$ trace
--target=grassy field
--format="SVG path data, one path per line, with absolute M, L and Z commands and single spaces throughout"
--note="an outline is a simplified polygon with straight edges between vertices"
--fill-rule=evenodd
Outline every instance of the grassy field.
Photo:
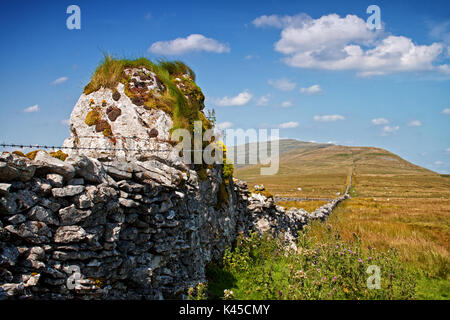
M 343 192 L 348 176 L 349 168 L 353 167 L 353 187 L 351 191 L 352 198 L 339 206 L 325 223 L 316 222 L 311 225 L 309 236 L 324 244 L 329 241 L 328 235 L 330 228 L 336 231 L 345 242 L 351 243 L 356 235 L 361 239 L 363 248 L 375 248 L 382 251 L 387 251 L 391 248 L 396 248 L 400 260 L 410 274 L 414 275 L 417 282 L 415 299 L 450 299 L 450 279 L 449 275 L 450 255 L 450 179 L 423 168 L 416 166 L 385 150 L 373 148 L 330 146 L 326 148 L 308 149 L 295 149 L 283 154 L 280 159 L 280 170 L 277 175 L 265 177 L 258 174 L 259 166 L 245 167 L 237 170 L 237 177 L 252 183 L 263 183 L 271 193 L 291 197 L 305 197 L 309 198 L 334 197 L 337 192 Z M 321 202 L 304 201 L 302 202 L 282 202 L 281 205 L 303 207 L 310 212 L 315 205 L 320 206 Z M 297 191 L 298 186 L 303 191 Z
M 309 146 L 293 150 L 283 154 L 280 159 L 280 167 L 277 175 L 267 176 L 260 176 L 260 165 L 239 168 L 236 173 L 237 177 L 247 181 L 250 185 L 255 184 L 263 184 L 275 195 L 287 197 L 330 198 L 335 197 L 338 192 L 343 193 L 345 190 L 345 185 L 349 170 L 352 165 L 352 153 L 344 147 L 332 146 L 324 147 L 313 147 Z M 300 192 L 298 188 L 302 189 Z

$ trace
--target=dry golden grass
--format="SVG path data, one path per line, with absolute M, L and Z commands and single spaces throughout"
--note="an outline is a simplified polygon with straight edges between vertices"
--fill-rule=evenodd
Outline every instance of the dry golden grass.
M 352 153 L 344 147 L 334 146 L 326 148 L 307 148 L 297 149 L 282 155 L 280 159 L 280 167 L 277 175 L 267 176 L 260 176 L 260 165 L 241 168 L 236 171 L 236 176 L 252 184 L 263 184 L 275 195 L 290 197 L 321 198 L 334 198 L 338 192 L 344 193 L 349 168 L 352 164 Z M 300 192 L 298 188 L 302 189 Z
M 276 204 L 280 206 L 282 206 L 286 208 L 290 208 L 294 207 L 297 208 L 301 208 L 309 212 L 311 212 L 318 208 L 327 203 L 327 201 L 277 201 Z
M 327 221 L 333 228 L 338 230 L 343 239 L 351 241 L 355 232 L 362 239 L 365 245 L 384 250 L 392 247 L 398 249 L 403 260 L 425 271 L 431 276 L 448 277 L 448 273 L 450 246 L 450 238 L 449 213 L 450 199 L 442 200 L 416 199 L 407 202 L 403 199 L 379 199 L 375 201 L 371 198 L 353 198 L 340 206 Z M 313 227 L 315 236 L 321 238 L 324 234 L 323 225 L 317 224 Z
M 351 241 L 355 233 L 363 240 L 363 244 L 381 250 L 396 248 L 401 258 L 409 267 L 423 275 L 419 283 L 418 298 L 438 298 L 449 299 L 450 287 L 449 267 L 450 263 L 450 179 L 428 170 L 414 165 L 387 151 L 374 148 L 362 148 L 333 146 L 328 148 L 314 150 L 306 153 L 294 150 L 282 156 L 280 160 L 280 171 L 276 176 L 266 177 L 257 175 L 258 166 L 238 169 L 238 176 L 244 179 L 248 178 L 252 183 L 263 183 L 272 193 L 293 197 L 334 197 L 336 192 L 342 192 L 346 182 L 348 170 L 353 166 L 353 183 L 352 198 L 341 204 L 328 219 L 326 223 L 314 222 L 311 226 L 313 236 L 326 241 L 327 223 L 339 232 L 344 240 Z M 321 203 L 309 203 L 307 211 L 313 211 L 312 207 Z M 295 192 L 295 186 L 303 187 L 303 192 Z M 283 202 L 287 206 L 296 206 L 290 202 Z

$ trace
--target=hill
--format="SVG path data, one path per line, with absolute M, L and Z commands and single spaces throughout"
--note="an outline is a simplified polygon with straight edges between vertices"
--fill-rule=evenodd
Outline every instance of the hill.
M 416 276 L 418 282 L 416 297 L 424 299 L 449 299 L 450 285 L 450 178 L 413 164 L 390 152 L 379 148 L 369 147 L 349 147 L 333 145 L 318 145 L 299 142 L 295 149 L 296 141 L 282 141 L 280 143 L 280 171 L 274 176 L 260 176 L 259 171 L 260 165 L 247 166 L 236 169 L 236 176 L 247 181 L 251 184 L 263 184 L 273 194 L 286 197 L 311 198 L 311 199 L 336 197 L 336 193 L 342 193 L 352 172 L 351 198 L 340 205 L 327 220 L 326 224 L 322 223 L 313 224 L 311 234 L 314 239 L 322 239 L 324 245 L 328 244 L 331 229 L 338 234 L 340 238 L 350 243 L 360 238 L 364 247 L 385 251 L 394 248 L 404 263 L 403 267 Z M 284 201 L 277 201 L 282 206 L 303 208 L 310 211 L 321 205 L 321 201 Z
M 369 177 L 373 175 L 386 177 L 394 175 L 401 176 L 433 177 L 440 180 L 440 176 L 436 173 L 413 164 L 390 152 L 379 148 L 369 147 L 351 147 L 328 144 L 320 144 L 290 140 L 279 140 L 280 165 L 278 173 L 272 176 L 260 176 L 261 165 L 246 165 L 236 166 L 236 176 L 252 184 L 262 183 L 275 194 L 280 196 L 297 197 L 326 198 L 334 197 L 338 191 L 342 193 L 345 189 L 347 179 L 352 168 L 358 173 L 359 177 Z M 239 153 L 249 149 L 248 145 L 235 147 L 235 152 Z

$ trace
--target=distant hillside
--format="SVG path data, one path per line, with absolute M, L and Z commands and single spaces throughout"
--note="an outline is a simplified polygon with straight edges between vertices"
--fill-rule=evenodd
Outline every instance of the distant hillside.
M 300 197 L 304 196 L 313 197 L 331 197 L 344 190 L 350 170 L 353 166 L 358 174 L 366 176 L 375 175 L 432 175 L 436 177 L 437 173 L 413 164 L 390 152 L 383 149 L 371 147 L 351 147 L 328 144 L 317 144 L 288 139 L 279 141 L 280 155 L 280 165 L 279 172 L 272 176 L 260 176 L 261 165 L 237 165 L 236 176 L 251 183 L 263 183 L 274 193 L 281 195 Z M 249 144 L 234 148 L 238 153 L 249 149 Z
M 329 147 L 332 144 L 321 144 L 309 142 L 305 142 L 293 139 L 284 139 L 279 141 L 279 154 L 280 156 L 293 150 L 311 151 L 317 149 Z M 246 144 L 228 148 L 230 150 L 231 148 L 234 155 L 235 163 L 237 158 L 244 155 L 246 160 L 245 163 L 247 164 L 235 164 L 235 167 L 236 168 L 240 168 L 244 167 L 249 166 L 249 150 L 258 148 L 258 143 L 248 143 Z M 272 143 L 268 141 L 267 147 L 269 156 L 270 155 Z

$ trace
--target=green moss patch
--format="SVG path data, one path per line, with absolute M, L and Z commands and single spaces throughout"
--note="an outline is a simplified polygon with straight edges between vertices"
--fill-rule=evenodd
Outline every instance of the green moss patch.
M 110 56 L 105 56 L 104 60 L 97 68 L 89 83 L 84 90 L 84 94 L 89 94 L 102 88 L 108 88 L 113 90 L 113 99 L 117 101 L 121 97 L 115 89 L 120 82 L 124 85 L 124 92 L 134 104 L 150 110 L 154 109 L 163 111 L 171 117 L 173 121 L 172 131 L 181 128 L 186 129 L 193 133 L 195 121 L 202 121 L 202 134 L 213 127 L 202 111 L 205 106 L 205 96 L 195 82 L 196 77 L 194 71 L 181 61 L 170 61 L 160 60 L 155 63 L 145 58 L 140 58 L 135 60 L 121 59 L 116 59 Z M 111 131 L 102 120 L 101 113 L 95 108 L 88 113 L 85 123 L 91 126 L 96 125 L 97 132 L 100 128 L 105 136 L 113 136 Z M 205 166 L 197 167 L 200 180 L 207 179 Z M 232 165 L 227 164 L 224 172 L 228 182 L 233 170 Z M 148 85 L 153 78 L 156 82 L 157 91 L 148 89 Z M 142 70 L 144 68 L 154 74 L 154 78 Z M 142 69 L 130 75 L 129 69 Z
M 60 150 L 59 150 L 55 152 L 51 152 L 50 154 L 51 156 L 60 160 L 65 161 L 68 156 L 69 155 Z
M 32 151 L 24 155 L 29 159 L 32 160 L 34 160 L 36 156 L 39 151 L 43 151 L 41 150 L 35 150 L 33 151 Z
M 85 122 L 88 126 L 92 126 L 97 124 L 100 120 L 101 119 L 101 115 L 100 115 L 99 111 L 94 109 L 94 110 L 89 111 L 86 117 Z
M 195 83 L 195 73 L 186 65 L 180 61 L 170 61 L 160 60 L 156 64 L 145 58 L 140 58 L 135 60 L 121 59 L 116 59 L 110 56 L 105 56 L 103 61 L 96 70 L 90 82 L 84 89 L 84 93 L 88 94 L 103 88 L 109 88 L 115 91 L 119 81 L 125 85 L 125 93 L 135 104 L 144 106 L 148 109 L 159 109 L 169 114 L 173 120 L 173 130 L 180 128 L 184 128 L 193 132 L 193 127 L 194 121 L 202 121 L 204 129 L 211 128 L 211 124 L 201 111 L 204 107 L 204 96 L 200 89 Z M 134 88 L 130 87 L 131 77 L 123 72 L 127 68 L 145 68 L 155 74 L 158 87 L 163 87 L 164 91 L 160 96 L 156 95 L 152 92 L 149 92 L 137 82 L 134 82 Z M 142 72 L 143 73 L 138 75 L 142 81 L 148 79 L 148 75 Z M 89 123 L 96 123 L 93 118 Z
M 95 126 L 95 131 L 98 132 L 102 132 L 105 137 L 109 137 L 113 136 L 113 134 L 111 126 L 108 121 L 109 120 L 102 119 L 101 111 L 99 107 L 94 107 L 94 109 L 88 112 L 87 117 L 86 115 L 85 123 L 89 126 Z M 121 113 L 121 112 L 119 108 L 115 107 L 119 111 L 115 110 L 114 115 L 114 121 Z M 108 114 L 108 118 L 112 112 L 112 109 L 110 109 L 110 114 Z
M 254 188 L 252 188 L 251 191 L 251 193 L 260 194 L 266 197 L 267 198 L 273 198 L 273 194 L 266 190 L 261 190 L 263 191 L 258 190 L 254 190 Z

